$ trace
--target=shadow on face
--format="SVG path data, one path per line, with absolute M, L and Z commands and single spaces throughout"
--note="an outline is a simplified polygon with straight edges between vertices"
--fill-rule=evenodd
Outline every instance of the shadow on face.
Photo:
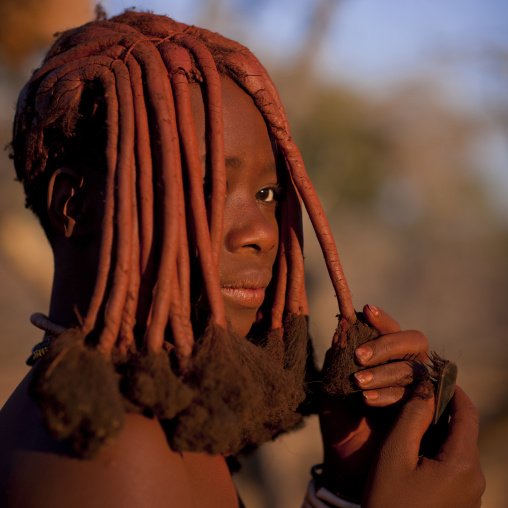
M 221 77 L 227 186 L 225 207 L 223 238 L 219 266 L 219 276 L 226 314 L 230 328 L 241 335 L 246 335 L 255 321 L 257 312 L 264 300 L 266 289 L 272 278 L 272 269 L 277 255 L 279 239 L 279 228 L 276 212 L 281 191 L 276 166 L 276 154 L 263 118 L 250 97 L 231 80 Z M 195 84 L 190 87 L 192 110 L 197 135 L 199 152 L 206 189 L 207 185 L 209 152 L 203 100 L 200 86 Z

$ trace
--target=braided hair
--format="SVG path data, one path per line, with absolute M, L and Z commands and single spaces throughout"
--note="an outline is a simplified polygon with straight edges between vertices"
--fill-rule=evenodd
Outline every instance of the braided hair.
M 105 204 L 96 283 L 87 312 L 80 325 L 55 339 L 47 355 L 37 363 L 31 392 L 42 408 L 48 429 L 58 438 L 71 437 L 78 453 L 90 456 L 121 429 L 124 410 L 154 415 L 164 422 L 172 448 L 216 453 L 237 451 L 248 444 L 261 442 L 299 422 L 298 407 L 305 397 L 305 375 L 309 346 L 307 335 L 300 202 L 304 203 L 318 236 L 344 319 L 354 324 L 356 318 L 330 229 L 291 135 L 283 105 L 267 72 L 247 48 L 214 32 L 176 22 L 165 16 L 129 11 L 108 20 L 98 20 L 61 34 L 20 95 L 15 121 L 13 144 L 16 172 L 25 189 L 28 204 L 40 217 L 45 230 L 49 230 L 43 204 L 47 182 L 58 165 L 85 152 L 105 173 Z M 226 186 L 220 76 L 227 76 L 251 97 L 263 117 L 282 161 L 286 191 L 281 203 L 279 250 L 262 326 L 251 340 L 237 338 L 228 330 L 217 270 L 222 239 Z M 206 205 L 190 101 L 189 83 L 201 83 L 209 133 L 211 201 Z M 199 280 L 209 306 L 207 329 L 196 336 L 191 288 Z M 251 384 L 262 384 L 256 395 L 243 396 L 239 387 Z M 236 376 L 240 381 L 233 387 L 230 380 Z

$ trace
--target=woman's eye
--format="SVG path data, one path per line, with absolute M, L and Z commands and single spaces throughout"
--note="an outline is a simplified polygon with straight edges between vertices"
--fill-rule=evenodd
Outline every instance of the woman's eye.
M 256 195 L 256 199 L 263 202 L 268 203 L 278 200 L 279 194 L 278 190 L 271 187 L 267 187 L 258 191 Z

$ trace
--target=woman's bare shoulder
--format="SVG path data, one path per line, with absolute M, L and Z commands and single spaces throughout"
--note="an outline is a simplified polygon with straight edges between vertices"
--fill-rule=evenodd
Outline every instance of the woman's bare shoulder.
M 72 453 L 68 445 L 54 440 L 47 434 L 38 408 L 27 394 L 29 379 L 25 378 L 0 412 L 0 506 L 49 507 L 107 507 L 166 507 L 171 499 L 171 506 L 193 507 L 191 484 L 182 455 L 171 450 L 158 421 L 138 415 L 126 414 L 125 425 L 115 443 L 105 446 L 94 459 L 78 459 Z

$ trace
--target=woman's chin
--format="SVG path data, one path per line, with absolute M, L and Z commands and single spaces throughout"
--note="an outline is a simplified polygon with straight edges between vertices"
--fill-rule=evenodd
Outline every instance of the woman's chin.
M 236 334 L 244 337 L 248 334 L 256 320 L 257 313 L 257 309 L 248 309 L 236 310 L 229 309 L 226 305 L 226 316 L 228 325 L 228 329 Z

